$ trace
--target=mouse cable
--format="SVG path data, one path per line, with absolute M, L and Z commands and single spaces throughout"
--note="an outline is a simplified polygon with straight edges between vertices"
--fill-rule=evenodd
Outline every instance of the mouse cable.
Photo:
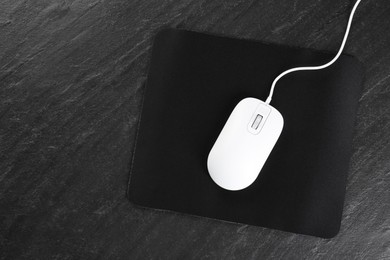
M 273 81 L 269 94 L 265 102 L 267 104 L 271 103 L 272 97 L 276 83 L 284 76 L 293 72 L 300 71 L 321 70 L 326 68 L 333 64 L 340 56 L 345 46 L 349 33 L 354 14 L 357 8 L 361 1 L 362 0 L 357 0 L 351 12 L 345 34 L 340 48 L 337 54 L 332 60 L 327 63 L 323 65 L 318 66 L 298 67 L 287 70 L 282 73 L 277 77 Z

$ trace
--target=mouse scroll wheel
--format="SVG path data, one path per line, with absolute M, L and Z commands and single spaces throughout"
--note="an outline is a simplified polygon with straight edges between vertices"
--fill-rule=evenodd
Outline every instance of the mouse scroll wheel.
M 259 114 L 258 113 L 254 120 L 251 126 L 251 128 L 255 129 L 256 131 L 260 125 L 261 122 L 263 118 L 264 117 Z

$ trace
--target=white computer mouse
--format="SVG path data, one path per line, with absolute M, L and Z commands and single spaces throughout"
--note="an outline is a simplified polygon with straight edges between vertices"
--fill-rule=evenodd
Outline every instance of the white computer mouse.
M 279 137 L 282 131 L 284 122 L 282 115 L 278 110 L 262 101 L 254 98 L 245 98 L 238 103 L 229 117 L 211 150 L 208 156 L 207 165 L 209 173 L 212 179 L 216 184 L 225 189 L 235 191 L 245 189 L 255 181 L 269 156 Z

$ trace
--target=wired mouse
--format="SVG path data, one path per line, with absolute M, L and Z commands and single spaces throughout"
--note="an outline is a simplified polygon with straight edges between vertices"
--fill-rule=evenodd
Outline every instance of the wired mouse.
M 209 154 L 207 161 L 207 168 L 212 179 L 216 184 L 225 189 L 235 191 L 244 189 L 252 184 L 256 179 L 270 154 L 282 131 L 284 122 L 282 116 L 279 111 L 270 105 L 273 94 L 276 84 L 280 79 L 288 74 L 299 71 L 308 71 L 321 70 L 330 66 L 336 62 L 340 56 L 345 46 L 349 33 L 354 14 L 361 0 L 357 0 L 354 5 L 350 14 L 346 30 L 339 50 L 334 58 L 323 65 L 291 68 L 283 72 L 276 77 L 273 82 L 268 96 L 265 102 L 254 98 L 246 98 L 239 102 L 232 112 Z
M 245 98 L 238 103 L 229 117 L 219 136 L 213 146 L 208 156 L 207 165 L 209 173 L 214 182 L 221 187 L 228 190 L 240 190 L 245 188 L 252 184 L 256 179 L 278 139 L 283 129 L 283 118 L 279 111 L 268 104 L 258 99 L 252 98 Z

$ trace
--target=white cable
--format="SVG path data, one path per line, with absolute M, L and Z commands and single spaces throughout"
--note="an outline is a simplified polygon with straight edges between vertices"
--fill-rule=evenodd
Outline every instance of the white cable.
M 340 48 L 337 54 L 332 60 L 325 64 L 320 66 L 298 67 L 287 70 L 282 73 L 277 77 L 275 79 L 272 84 L 269 94 L 265 102 L 268 104 L 272 101 L 272 97 L 276 83 L 284 76 L 290 73 L 298 71 L 313 70 L 320 70 L 328 67 L 334 63 L 340 56 L 345 46 L 349 33 L 354 14 L 357 8 L 361 1 L 362 0 L 357 0 L 351 12 L 345 34 Z

